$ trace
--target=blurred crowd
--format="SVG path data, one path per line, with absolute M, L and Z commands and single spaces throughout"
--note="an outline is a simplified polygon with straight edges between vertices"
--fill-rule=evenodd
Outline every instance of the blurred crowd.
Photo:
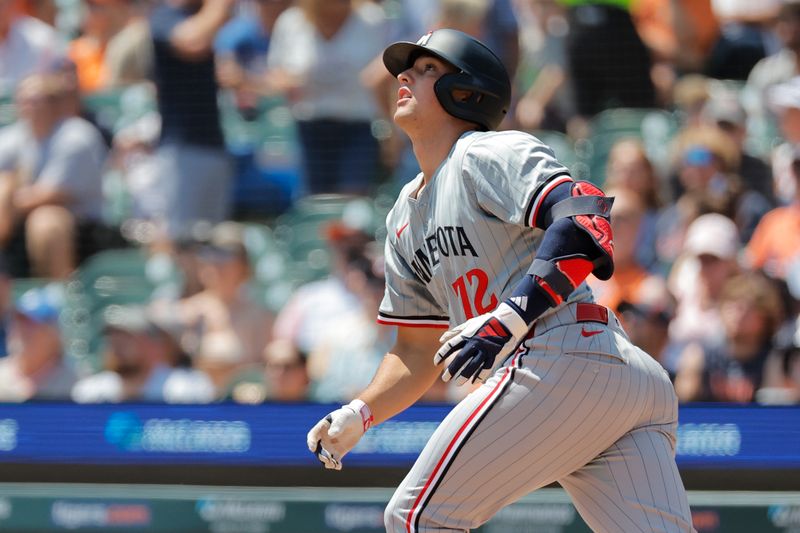
M 374 321 L 384 288 L 380 195 L 391 195 L 418 172 L 408 142 L 390 121 L 398 87 L 379 59 L 384 46 L 396 40 L 412 40 L 437 27 L 455 28 L 479 37 L 497 52 L 514 78 L 514 101 L 502 128 L 529 131 L 545 140 L 578 177 L 596 182 L 615 200 L 612 213 L 617 271 L 609 281 L 589 280 L 598 302 L 616 311 L 633 340 L 666 367 L 681 401 L 800 404 L 800 0 L 195 0 L 0 0 L 0 251 L 0 401 L 71 400 L 82 403 L 136 401 L 173 403 L 347 401 L 367 384 L 397 332 Z M 94 363 L 76 362 L 68 346 L 64 314 L 83 268 L 105 250 L 133 250 L 169 263 L 178 272 L 179 288 L 101 309 Z M 249 229 L 275 230 L 281 215 L 333 197 L 376 203 L 371 218 L 338 215 L 315 221 L 315 234 L 329 259 L 323 273 L 297 280 L 282 298 L 265 303 L 254 280 L 270 258 L 256 258 Z M 438 382 L 425 400 L 456 402 L 465 392 Z M 117 95 L 123 120 L 110 120 L 95 103 Z M 232 131 L 257 132 L 262 146 L 244 144 Z M 640 117 L 634 127 L 619 125 L 620 117 Z M 279 131 L 289 131 L 288 148 L 276 140 Z

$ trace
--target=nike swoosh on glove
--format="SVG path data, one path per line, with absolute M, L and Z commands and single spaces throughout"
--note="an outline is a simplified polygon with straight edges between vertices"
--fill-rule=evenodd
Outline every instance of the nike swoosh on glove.
M 362 400 L 356 399 L 329 414 L 317 423 L 307 434 L 307 445 L 310 451 L 315 454 L 326 469 L 342 470 L 342 459 L 357 443 L 373 422 L 373 417 L 368 406 Z
M 471 319 L 445 333 L 440 339 L 443 344 L 434 356 L 434 364 L 438 365 L 444 362 L 446 366 L 441 379 L 446 382 L 456 375 L 456 385 L 462 385 L 468 381 L 474 382 L 479 381 L 484 382 L 493 372 L 497 366 L 509 356 L 528 332 L 529 326 L 516 311 L 503 301 L 494 311 Z

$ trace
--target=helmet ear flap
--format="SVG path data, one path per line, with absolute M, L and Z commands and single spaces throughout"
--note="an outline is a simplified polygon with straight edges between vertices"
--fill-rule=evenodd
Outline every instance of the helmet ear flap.
M 486 131 L 496 126 L 487 123 L 486 107 L 495 105 L 497 100 L 476 85 L 474 77 L 466 73 L 460 72 L 458 73 L 449 73 L 442 76 L 435 83 L 434 90 L 438 100 L 444 109 L 453 116 L 479 125 L 482 131 Z M 470 94 L 464 101 L 456 98 L 454 91 L 464 91 Z

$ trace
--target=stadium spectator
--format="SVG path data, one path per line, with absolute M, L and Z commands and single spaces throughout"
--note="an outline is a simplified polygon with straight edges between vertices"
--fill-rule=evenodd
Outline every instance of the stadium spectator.
M 309 397 L 309 389 L 311 381 L 308 372 L 306 354 L 298 350 L 296 346 L 288 339 L 277 339 L 269 343 L 265 348 L 263 354 L 263 363 L 240 377 L 238 382 L 231 387 L 230 399 L 238 403 L 247 404 L 258 404 L 266 401 L 273 402 L 294 402 L 307 401 Z
M 84 119 L 75 116 L 63 117 L 63 89 L 60 77 L 36 75 L 24 79 L 17 91 L 17 103 L 21 120 L 0 132 L 3 138 L 0 144 L 0 230 L 0 246 L 5 252 L 14 277 L 33 275 L 41 277 L 66 279 L 81 261 L 114 239 L 113 232 L 102 221 L 103 198 L 102 193 L 102 174 L 107 153 L 105 145 L 98 130 Z
M 611 213 L 611 223 L 615 241 L 614 257 L 615 265 L 614 275 L 604 282 L 591 275 L 587 281 L 592 288 L 597 302 L 617 312 L 621 302 L 638 303 L 640 290 L 656 275 L 651 273 L 639 262 L 637 254 L 646 211 L 641 198 L 633 191 L 622 188 L 606 188 L 606 194 L 615 198 Z
M 677 199 L 686 196 L 691 197 L 706 210 L 723 214 L 733 220 L 739 229 L 741 240 L 747 242 L 761 217 L 771 208 L 769 201 L 757 191 L 746 189 L 740 176 L 735 173 L 741 162 L 741 151 L 734 141 L 717 127 L 699 126 L 685 129 L 676 137 L 674 144 L 676 159 L 676 176 L 673 181 Z M 667 226 L 674 217 L 675 206 L 669 206 L 661 218 Z
M 558 0 L 568 6 L 568 17 L 570 30 L 567 45 L 569 71 L 575 88 L 578 114 L 585 121 L 606 109 L 620 107 L 653 108 L 656 104 L 654 83 L 651 78 L 652 59 L 649 51 L 639 36 L 631 18 L 630 9 L 633 0 Z M 579 121 L 575 121 L 570 129 L 577 138 L 584 135 L 583 127 Z
M 8 354 L 7 347 L 7 340 L 11 309 L 12 305 L 11 298 L 11 294 L 12 280 L 9 274 L 4 256 L 0 252 L 0 357 L 4 357 Z
M 163 212 L 158 215 L 165 226 L 166 238 L 170 241 L 189 236 L 194 225 L 201 222 L 219 223 L 228 216 L 231 202 L 230 194 L 233 169 L 232 161 L 225 149 L 217 101 L 217 86 L 214 68 L 213 40 L 219 29 L 228 19 L 235 4 L 234 0 L 162 0 L 154 8 L 149 19 L 153 42 L 155 83 L 158 91 L 158 106 L 162 121 L 154 181 L 160 184 L 163 200 Z
M 316 349 L 309 353 L 308 368 L 312 381 L 311 396 L 319 402 L 348 402 L 368 384 L 383 358 L 396 339 L 396 327 L 385 327 L 378 324 L 376 320 L 385 285 L 383 258 L 368 248 L 363 254 L 353 259 L 344 283 L 359 302 L 351 313 L 344 313 L 329 317 L 331 323 L 326 336 L 321 339 Z
M 800 315 L 787 322 L 776 335 L 773 350 L 770 354 L 765 365 L 764 378 L 764 386 L 756 391 L 756 402 L 763 404 L 800 404 Z
M 637 299 L 636 303 L 621 301 L 617 307 L 620 319 L 632 342 L 662 364 L 674 380 L 674 372 L 668 368 L 669 353 L 671 348 L 669 338 L 669 324 L 674 317 L 675 309 L 675 299 L 668 290 L 665 282 L 660 278 L 651 276 L 642 284 L 637 292 Z
M 606 169 L 605 186 L 611 188 L 624 188 L 637 195 L 647 211 L 654 211 L 660 209 L 663 205 L 662 195 L 663 196 L 661 180 L 645 149 L 643 142 L 637 138 L 630 137 L 620 139 L 613 144 L 610 150 Z
M 47 74 L 61 87 L 60 107 L 59 112 L 63 118 L 74 117 L 80 117 L 89 122 L 98 129 L 107 148 L 111 148 L 114 135 L 109 124 L 101 124 L 95 111 L 87 106 L 79 86 L 77 68 L 74 62 L 68 56 L 57 60 L 47 68 Z
M 768 114 L 766 104 L 769 100 L 767 94 L 773 86 L 787 81 L 796 76 L 800 75 L 800 67 L 797 55 L 800 50 L 800 2 L 793 0 L 784 0 L 778 13 L 777 22 L 775 30 L 782 44 L 780 50 L 759 61 L 752 69 L 747 79 L 746 90 L 751 95 L 748 100 L 749 112 L 757 118 L 761 118 Z M 758 2 L 751 5 L 757 6 Z
M 748 117 L 744 106 L 740 103 L 738 94 L 734 92 L 720 92 L 712 95 L 705 105 L 702 112 L 703 121 L 707 124 L 718 128 L 735 143 L 741 154 L 738 167 L 734 171 L 741 179 L 744 188 L 758 193 L 769 202 L 770 206 L 775 206 L 772 172 L 770 166 L 761 158 L 750 153 L 746 145 L 748 122 Z
M 59 9 L 57 0 L 20 0 L 21 8 L 22 12 L 29 16 L 37 19 L 54 28 L 56 27 Z
M 133 401 L 179 403 L 205 403 L 213 400 L 215 393 L 214 386 L 206 375 L 195 369 L 174 367 L 183 357 L 180 341 L 181 329 L 174 319 L 158 312 L 153 308 L 133 306 L 112 306 L 106 309 L 104 334 L 106 342 L 106 349 L 103 362 L 104 370 L 79 380 L 72 389 L 71 398 L 78 403 L 113 403 Z
M 782 280 L 786 280 L 791 265 L 800 258 L 800 198 L 800 149 L 796 149 L 791 169 L 796 184 L 794 195 L 794 201 L 787 205 L 775 209 L 765 214 L 757 226 L 753 235 L 746 248 L 746 255 L 751 267 L 764 270 L 768 275 Z
M 778 291 L 771 281 L 757 273 L 744 273 L 726 281 L 721 291 L 718 306 L 722 324 L 722 336 L 715 339 L 708 339 L 688 345 L 678 361 L 675 389 L 681 402 L 699 401 L 750 402 L 754 400 L 756 391 L 762 387 L 766 360 L 772 348 L 772 339 L 782 319 L 782 305 Z
M 64 400 L 69 398 L 71 388 L 76 380 L 76 375 L 64 357 L 59 324 L 59 318 L 63 305 L 63 287 L 54 284 L 31 289 L 21 295 L 14 307 L 11 318 L 8 341 L 9 355 L 0 360 L 0 402 L 20 402 L 30 400 Z
M 202 291 L 178 301 L 174 311 L 186 329 L 193 365 L 209 375 L 218 391 L 224 391 L 238 372 L 259 361 L 272 329 L 273 317 L 266 309 L 251 298 L 249 282 L 252 274 L 247 250 L 243 240 L 243 228 L 237 223 L 228 221 L 217 225 L 213 230 L 209 242 L 197 249 L 198 277 Z
M 105 53 L 112 39 L 130 22 L 132 0 L 85 0 L 86 10 L 82 26 L 82 35 L 72 41 L 69 45 L 68 54 L 70 58 L 76 65 L 80 90 L 84 93 L 89 93 L 104 89 L 109 86 L 109 74 L 106 68 Z
M 225 24 L 215 38 L 216 71 L 218 81 L 221 87 L 231 89 L 234 93 L 237 106 L 247 117 L 257 109 L 259 97 L 271 91 L 264 78 L 267 68 L 267 56 L 271 35 L 278 16 L 291 5 L 291 0 L 256 0 L 255 11 L 242 13 Z
M 320 340 L 326 337 L 330 331 L 331 317 L 347 314 L 358 310 L 359 302 L 346 281 L 356 259 L 362 255 L 368 244 L 375 240 L 369 228 L 370 222 L 347 216 L 347 207 L 344 218 L 326 223 L 323 229 L 331 256 L 331 272 L 326 278 L 308 283 L 298 288 L 279 312 L 275 322 L 274 337 L 290 339 L 302 352 L 309 353 L 316 349 Z
M 738 260 L 741 244 L 736 226 L 729 218 L 716 213 L 708 213 L 697 218 L 688 226 L 683 253 L 673 267 L 668 280 L 670 292 L 677 298 L 676 315 L 670 325 L 670 342 L 679 348 L 670 355 L 674 356 L 666 362 L 669 370 L 674 370 L 676 352 L 682 350 L 681 346 L 693 342 L 714 341 L 723 329 L 719 309 L 720 296 L 725 283 L 739 272 Z
M 713 0 L 712 5 L 715 17 L 719 21 L 721 32 L 710 53 L 705 68 L 706 75 L 716 79 L 745 81 L 752 69 L 758 62 L 780 49 L 780 43 L 771 30 L 770 25 L 778 13 L 783 0 L 761 0 L 757 2 L 737 0 Z
M 481 32 L 477 37 L 492 50 L 496 53 L 506 67 L 508 72 L 512 79 L 515 77 L 520 58 L 519 33 L 519 26 L 513 0 L 489 0 L 489 6 Z
M 124 7 L 127 11 L 126 23 L 108 42 L 105 49 L 103 69 L 105 73 L 106 86 L 110 88 L 125 86 L 136 83 L 147 82 L 152 78 L 154 61 L 152 39 L 148 22 L 146 7 L 148 3 L 144 0 L 122 0 L 127 3 Z
M 187 298 L 201 292 L 203 289 L 199 274 L 200 267 L 199 252 L 203 243 L 196 240 L 190 239 L 184 239 L 176 242 L 174 247 L 170 252 L 169 258 L 174 261 L 181 278 L 181 289 L 180 298 Z
M 636 237 L 636 259 L 640 265 L 650 271 L 655 271 L 659 268 L 655 241 L 657 233 L 656 228 L 659 212 L 663 205 L 663 186 L 641 140 L 634 138 L 622 138 L 613 144 L 610 150 L 606 168 L 605 188 L 624 189 L 637 195 L 644 211 L 640 221 L 639 231 Z
M 292 343 L 284 340 L 278 340 L 270 343 L 264 350 L 264 358 L 265 364 L 264 375 L 267 386 L 266 398 L 271 401 L 282 402 L 297 402 L 309 399 L 310 378 L 308 372 L 306 355 L 295 348 Z
M 706 103 L 710 97 L 710 86 L 712 80 L 700 74 L 686 74 L 677 79 L 673 87 L 671 101 L 667 107 L 674 110 L 679 117 L 680 121 L 684 128 L 691 128 L 699 126 L 705 122 L 702 113 Z
M 709 53 L 719 34 L 719 24 L 713 12 L 711 0 L 638 0 L 631 6 L 631 13 L 638 32 L 652 54 L 657 68 L 672 71 L 654 75 L 654 79 L 665 74 L 670 78 L 693 72 L 700 72 L 705 64 Z M 675 79 L 666 79 L 669 83 Z M 657 83 L 658 88 L 665 87 Z
M 711 49 L 719 34 L 719 25 L 712 11 L 711 0 L 638 0 L 630 7 L 633 20 L 639 34 L 652 55 L 653 61 L 651 75 L 656 91 L 656 102 L 658 107 L 668 107 L 673 100 L 675 87 L 682 77 L 690 73 L 701 72 Z
M 566 40 L 569 29 L 566 18 L 566 9 L 555 0 L 528 0 L 521 5 L 531 25 L 537 30 L 530 40 L 535 42 L 525 48 L 522 59 L 522 65 L 519 78 L 533 78 L 515 108 L 516 120 L 520 127 L 529 130 L 545 129 L 565 132 L 569 119 L 576 113 L 574 90 L 569 79 L 566 52 Z
M 433 4 L 438 4 L 438 9 L 436 13 L 434 27 L 449 27 L 472 35 L 479 36 L 483 34 L 487 28 L 489 10 L 494 2 L 490 0 L 439 0 Z M 433 28 L 429 27 L 417 35 L 422 35 Z
M 372 191 L 378 177 L 380 148 L 372 129 L 372 122 L 380 116 L 377 103 L 369 89 L 361 82 L 361 73 L 382 49 L 390 37 L 382 7 L 372 2 L 355 3 L 351 0 L 304 0 L 282 13 L 275 24 L 268 54 L 269 77 L 274 87 L 286 95 L 297 124 L 308 193 L 341 193 L 366 194 Z
M 779 204 L 787 204 L 792 202 L 796 194 L 797 186 L 793 166 L 797 148 L 800 144 L 800 76 L 796 76 L 785 82 L 776 85 L 769 90 L 767 94 L 769 107 L 775 115 L 778 121 L 778 126 L 784 142 L 774 149 L 772 156 L 773 188 Z
M 17 86 L 24 78 L 43 71 L 55 58 L 64 55 L 64 47 L 61 43 L 54 28 L 38 19 L 24 15 L 19 0 L 0 0 L 0 59 L 0 95 L 9 96 L 13 94 Z

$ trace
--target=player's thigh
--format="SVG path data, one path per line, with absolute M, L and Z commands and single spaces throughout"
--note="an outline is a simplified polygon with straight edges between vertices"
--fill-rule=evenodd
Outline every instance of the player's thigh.
M 571 497 L 577 509 L 590 528 L 597 533 L 638 532 L 692 532 L 691 516 L 686 495 L 674 458 L 674 450 L 671 436 L 674 431 L 674 425 L 651 425 L 633 430 L 615 443 L 590 463 L 559 481 Z
M 598 358 L 590 360 L 553 353 L 527 356 L 527 367 L 501 370 L 485 385 L 463 400 L 441 424 L 391 501 L 386 514 L 388 531 L 408 531 L 404 524 L 418 525 L 409 531 L 463 530 L 475 527 L 485 522 L 500 509 L 531 491 L 548 484 L 581 467 L 627 432 L 634 425 L 633 418 L 624 414 L 622 407 L 626 402 L 644 402 L 637 395 L 637 387 L 627 376 L 627 365 L 621 362 L 603 362 Z

